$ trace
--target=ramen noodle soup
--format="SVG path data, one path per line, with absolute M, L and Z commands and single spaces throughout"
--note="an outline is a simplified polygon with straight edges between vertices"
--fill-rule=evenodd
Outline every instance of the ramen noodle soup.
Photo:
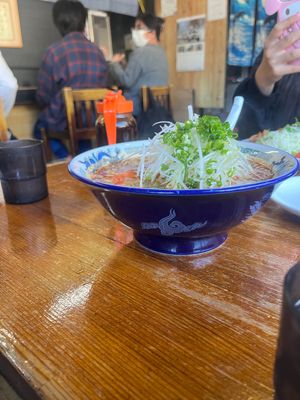
M 120 160 L 114 161 L 101 166 L 89 174 L 89 176 L 93 181 L 108 184 L 130 187 L 140 187 L 140 179 L 138 172 L 141 161 L 141 154 L 132 154 L 134 155 L 129 155 Z M 272 165 L 261 159 L 251 156 L 246 156 L 252 168 L 251 172 L 247 176 L 243 175 L 242 176 L 234 175 L 231 180 L 231 185 L 238 185 L 250 183 L 271 179 L 274 175 Z M 145 180 L 143 187 L 165 189 L 170 189 L 160 174 L 159 173 L 153 181 Z M 147 164 L 152 162 L 150 156 L 145 162 L 147 168 Z
M 183 123 L 169 124 L 165 127 L 150 140 L 142 144 L 140 150 L 115 161 L 104 163 L 89 176 L 94 180 L 103 183 L 133 187 L 177 190 L 200 189 L 219 188 L 271 179 L 273 175 L 272 166 L 252 154 L 244 153 L 236 139 L 237 134 L 231 130 L 229 124 L 214 116 L 198 116 L 194 115 L 192 119 Z

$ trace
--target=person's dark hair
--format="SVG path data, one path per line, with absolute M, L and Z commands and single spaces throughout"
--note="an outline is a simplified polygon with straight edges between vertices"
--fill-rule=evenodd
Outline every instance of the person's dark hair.
M 74 0 L 59 0 L 54 3 L 52 13 L 54 23 L 57 28 L 63 37 L 64 36 L 72 32 L 83 32 L 85 28 L 85 25 L 87 17 L 87 10 L 80 1 Z
M 142 21 L 151 31 L 155 31 L 157 39 L 159 40 L 162 29 L 163 23 L 164 23 L 164 19 L 156 16 L 150 13 L 146 13 L 148 14 L 141 14 L 136 17 L 136 20 Z

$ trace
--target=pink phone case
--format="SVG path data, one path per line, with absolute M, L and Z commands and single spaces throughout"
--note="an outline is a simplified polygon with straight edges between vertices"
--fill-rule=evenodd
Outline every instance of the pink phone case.
M 271 15 L 278 11 L 278 16 L 277 20 L 280 21 L 287 19 L 287 18 L 300 12 L 300 0 L 283 1 L 277 0 L 266 0 L 265 10 L 268 15 Z M 287 30 L 283 32 L 283 37 L 288 35 L 291 33 L 300 29 L 300 22 L 296 22 Z M 296 41 L 291 48 L 300 48 L 300 40 Z M 300 59 L 294 61 L 293 64 L 300 65 Z

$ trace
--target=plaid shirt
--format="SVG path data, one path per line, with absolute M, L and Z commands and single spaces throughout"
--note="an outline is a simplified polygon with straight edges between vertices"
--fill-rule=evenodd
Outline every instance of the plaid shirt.
M 38 104 L 43 108 L 40 118 L 46 122 L 50 128 L 59 131 L 63 131 L 67 126 L 63 97 L 61 92 L 62 88 L 69 86 L 73 88 L 98 88 L 106 86 L 108 67 L 101 50 L 95 45 L 85 38 L 83 34 L 79 32 L 73 32 L 68 34 L 59 41 L 53 44 L 46 50 L 38 76 L 38 87 L 36 96 Z

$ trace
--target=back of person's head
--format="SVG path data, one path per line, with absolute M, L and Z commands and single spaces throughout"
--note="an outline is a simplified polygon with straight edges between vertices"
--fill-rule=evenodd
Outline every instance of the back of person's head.
M 149 30 L 154 31 L 155 31 L 157 39 L 158 40 L 160 39 L 160 35 L 162 30 L 163 22 L 164 24 L 164 19 L 156 16 L 150 13 L 145 13 L 147 14 L 141 14 L 136 17 L 136 20 L 142 21 L 147 27 Z
M 83 32 L 85 28 L 85 25 L 87 17 L 87 10 L 80 1 L 76 0 L 59 0 L 54 3 L 52 13 L 54 23 L 57 28 L 63 37 L 64 36 L 72 32 Z

